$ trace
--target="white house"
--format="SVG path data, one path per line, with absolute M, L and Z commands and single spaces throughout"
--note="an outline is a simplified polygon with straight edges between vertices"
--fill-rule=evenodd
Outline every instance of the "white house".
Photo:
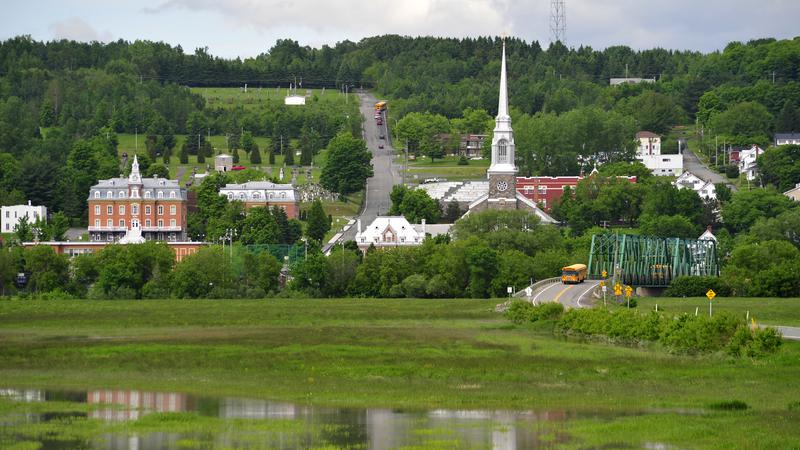
M 661 155 L 661 139 L 659 135 L 648 131 L 640 131 L 636 135 L 639 145 L 636 151 L 636 158 L 644 164 L 654 175 L 661 176 L 676 176 L 683 172 L 683 158 L 682 154 L 672 155 Z
M 795 187 L 783 193 L 786 195 L 786 196 L 795 201 L 800 201 L 800 183 L 797 183 Z
M 764 150 L 754 144 L 750 149 L 742 150 L 739 155 L 739 173 L 745 175 L 748 181 L 754 181 L 758 174 L 757 163 L 757 158 L 764 153 Z
M 22 205 L 4 206 L 1 208 L 2 220 L 0 221 L 0 225 L 2 228 L 2 233 L 13 233 L 20 220 L 24 217 L 27 217 L 28 224 L 32 224 L 40 219 L 46 220 L 47 216 L 47 208 L 44 206 L 32 206 L 29 200 L 27 205 Z
M 362 224 L 360 218 L 357 222 L 357 232 L 355 238 L 356 242 L 360 250 L 365 251 L 372 245 L 378 248 L 421 245 L 426 236 L 427 228 L 425 221 L 418 225 L 412 225 L 404 216 L 378 216 L 374 221 L 365 228 L 362 229 Z
M 716 190 L 715 186 L 712 182 L 703 180 L 689 171 L 684 171 L 676 180 L 673 184 L 675 186 L 679 189 L 691 189 L 698 193 L 699 196 L 704 199 L 716 199 Z
M 776 133 L 774 137 L 775 139 L 775 146 L 788 145 L 800 145 L 800 133 Z

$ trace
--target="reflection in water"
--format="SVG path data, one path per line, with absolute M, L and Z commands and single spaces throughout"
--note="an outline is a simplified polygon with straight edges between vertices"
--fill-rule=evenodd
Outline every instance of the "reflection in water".
M 227 419 L 300 421 L 299 429 L 278 429 L 256 443 L 231 428 L 212 437 L 213 446 L 231 448 L 260 447 L 301 448 L 319 445 L 381 449 L 423 445 L 427 442 L 447 442 L 458 447 L 506 449 L 549 447 L 553 445 L 553 427 L 536 426 L 540 422 L 562 423 L 572 418 L 565 411 L 533 412 L 457 410 L 403 411 L 388 409 L 327 408 L 297 405 L 291 403 L 239 398 L 206 398 L 177 393 L 167 393 L 130 390 L 91 390 L 85 393 L 5 389 L 0 391 L 0 396 L 19 402 L 69 401 L 94 405 L 88 414 L 89 418 L 110 422 L 135 421 L 149 414 L 190 412 Z M 106 434 L 80 446 L 99 449 L 177 449 L 198 436 L 190 433 L 153 432 L 140 435 L 124 433 Z M 24 415 L 23 423 L 35 423 L 52 420 L 58 416 L 40 413 Z M 556 433 L 555 442 L 565 442 L 565 433 Z M 546 441 L 536 430 L 548 429 Z M 0 416 L 0 422 L 13 426 L 4 417 Z M 57 448 L 50 444 L 42 448 Z

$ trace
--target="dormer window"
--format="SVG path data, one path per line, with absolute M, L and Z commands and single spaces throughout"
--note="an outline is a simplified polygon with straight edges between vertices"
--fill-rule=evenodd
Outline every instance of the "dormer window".
M 145 199 L 149 199 L 152 198 L 152 193 L 150 191 L 146 191 L 144 197 Z
M 110 199 L 113 198 L 113 191 L 107 191 L 107 193 L 106 198 Z
M 171 191 L 169 196 L 171 200 L 176 198 L 176 193 L 173 191 Z
M 100 193 L 99 191 L 95 191 L 94 196 L 94 198 L 99 199 L 100 197 Z
M 157 194 L 157 199 L 162 199 L 164 198 L 163 191 L 158 191 Z
M 124 191 L 120 191 L 119 194 L 119 198 L 123 199 L 127 196 L 126 195 Z
M 228 200 L 232 200 L 234 199 L 234 195 L 233 193 L 229 193 L 227 194 Z

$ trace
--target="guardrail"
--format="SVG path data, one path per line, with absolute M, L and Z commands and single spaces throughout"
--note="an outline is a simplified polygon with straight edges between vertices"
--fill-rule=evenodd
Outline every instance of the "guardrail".
M 531 292 L 534 293 L 540 288 L 546 285 L 552 284 L 554 283 L 561 282 L 561 277 L 555 277 L 553 278 L 549 278 L 541 280 L 529 286 L 531 288 Z M 526 288 L 519 291 L 513 294 L 513 297 L 518 298 L 522 298 L 526 297 L 526 291 L 527 287 Z

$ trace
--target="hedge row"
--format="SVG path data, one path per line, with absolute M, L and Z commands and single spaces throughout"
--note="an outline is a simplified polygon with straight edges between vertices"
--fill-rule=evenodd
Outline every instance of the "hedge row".
M 536 322 L 542 320 L 556 321 L 556 332 L 565 335 L 600 337 L 619 343 L 635 345 L 657 343 L 673 353 L 694 354 L 723 351 L 734 357 L 746 356 L 756 357 L 774 353 L 781 346 L 781 335 L 773 328 L 751 330 L 745 321 L 728 313 L 719 313 L 712 317 L 685 315 L 669 317 L 655 311 L 645 314 L 629 309 L 610 309 L 602 308 L 565 310 L 560 303 L 548 303 L 538 306 L 522 301 L 511 302 L 505 314 L 508 319 L 517 324 Z

